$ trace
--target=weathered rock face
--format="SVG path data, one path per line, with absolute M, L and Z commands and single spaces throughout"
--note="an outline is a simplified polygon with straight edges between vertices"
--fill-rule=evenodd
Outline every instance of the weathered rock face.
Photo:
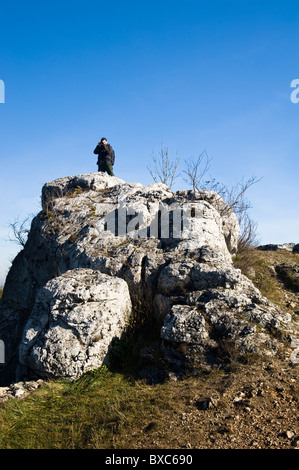
M 5 285 L 0 315 L 0 339 L 5 342 L 5 367 L 1 369 L 1 380 L 4 385 L 23 378 L 25 365 L 27 374 L 76 378 L 87 370 L 99 366 L 108 352 L 112 337 L 122 335 L 130 309 L 129 294 L 135 311 L 141 309 L 147 318 L 154 317 L 161 325 L 161 334 L 158 343 L 168 364 L 179 372 L 193 361 L 212 366 L 221 360 L 221 343 L 227 338 L 241 353 L 252 352 L 274 354 L 281 343 L 272 336 L 273 330 L 295 335 L 298 327 L 288 315 L 281 312 L 265 298 L 241 272 L 233 267 L 231 256 L 236 250 L 239 231 L 237 219 L 215 192 L 173 191 L 163 184 L 153 184 L 145 187 L 137 183 L 128 183 L 102 173 L 97 173 L 59 179 L 45 185 L 42 191 L 43 210 L 34 218 L 26 245 L 14 261 Z M 106 302 L 101 296 L 104 291 L 108 294 Z
M 277 352 L 280 342 L 269 332 L 272 330 L 277 332 L 286 331 L 296 333 L 296 326 L 292 324 L 291 314 L 283 313 L 260 294 L 250 281 L 237 270 L 229 268 L 219 270 L 203 264 L 193 265 L 189 275 L 193 278 L 192 284 L 189 288 L 189 293 L 184 297 L 185 305 L 178 304 L 173 306 L 166 316 L 161 330 L 162 346 L 166 359 L 172 364 L 177 372 L 186 367 L 190 368 L 200 365 L 220 364 L 225 351 L 220 351 L 229 344 L 233 346 L 236 353 L 243 356 L 249 353 L 273 355 Z
M 76 378 L 90 370 L 99 368 L 104 361 L 113 338 L 120 338 L 124 332 L 131 313 L 131 302 L 128 287 L 124 280 L 89 269 L 74 269 L 47 282 L 38 292 L 34 306 L 24 330 L 23 337 L 19 347 L 19 359 L 21 364 L 43 376 Z

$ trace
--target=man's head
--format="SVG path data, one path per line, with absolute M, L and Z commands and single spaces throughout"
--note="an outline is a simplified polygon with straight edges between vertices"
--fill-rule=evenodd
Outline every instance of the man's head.
M 104 136 L 101 140 L 101 144 L 102 143 L 106 145 L 107 144 L 107 140 Z

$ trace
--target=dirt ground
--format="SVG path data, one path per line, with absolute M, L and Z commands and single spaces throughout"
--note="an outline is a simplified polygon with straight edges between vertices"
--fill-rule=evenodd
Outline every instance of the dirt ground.
M 149 422 L 142 432 L 137 435 L 126 436 L 128 448 L 189 449 L 299 449 L 299 424 L 298 401 L 299 396 L 298 377 L 298 367 L 290 366 L 283 360 L 276 359 L 272 361 L 240 367 L 234 373 L 222 374 L 218 376 L 212 375 L 206 379 L 194 378 L 169 386 L 169 404 L 176 404 L 175 409 L 171 406 L 164 409 L 157 421 Z

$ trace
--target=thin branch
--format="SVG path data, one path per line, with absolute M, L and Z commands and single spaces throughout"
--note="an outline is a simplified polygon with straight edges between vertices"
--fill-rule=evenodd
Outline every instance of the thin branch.
M 178 177 L 177 172 L 179 161 L 177 154 L 175 161 L 170 161 L 168 148 L 162 147 L 160 153 L 159 159 L 156 158 L 153 153 L 152 159 L 154 164 L 154 169 L 147 167 L 153 179 L 156 183 L 161 182 L 167 185 L 171 189 L 175 180 Z
M 212 159 L 208 156 L 205 150 L 204 150 L 195 161 L 193 157 L 185 160 L 186 168 L 183 172 L 188 177 L 184 180 L 191 185 L 195 196 L 195 191 L 199 191 L 203 190 L 202 182 L 203 178 L 209 169 L 210 165 Z
M 213 205 L 218 211 L 221 216 L 225 216 L 233 211 L 237 217 L 241 231 L 238 244 L 238 249 L 241 250 L 255 246 L 257 243 L 257 224 L 248 216 L 248 211 L 251 207 L 250 202 L 246 199 L 246 194 L 249 188 L 260 181 L 262 178 L 258 179 L 255 176 L 237 183 L 232 187 L 219 183 L 213 177 L 208 180 L 204 180 L 209 169 L 211 160 L 205 151 L 199 155 L 196 161 L 192 158 L 185 160 L 186 168 L 184 171 L 187 177 L 186 181 L 191 185 L 195 198 L 195 192 L 199 191 L 203 192 L 207 190 L 215 192 L 217 196 L 213 199 Z M 208 193 L 206 198 L 209 198 Z
M 19 221 L 19 219 L 17 219 L 13 222 L 9 224 L 10 227 L 13 233 L 13 238 L 9 237 L 9 241 L 16 243 L 21 246 L 24 247 L 26 243 L 30 229 L 30 223 L 32 219 L 32 216 L 27 216 L 23 221 Z

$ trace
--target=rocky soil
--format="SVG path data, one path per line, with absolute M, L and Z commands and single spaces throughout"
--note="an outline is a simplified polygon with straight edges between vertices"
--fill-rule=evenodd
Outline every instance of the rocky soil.
M 133 439 L 127 444 L 137 448 L 237 449 L 299 449 L 299 418 L 298 407 L 299 403 L 298 370 L 290 366 L 286 361 L 276 359 L 273 361 L 248 365 L 233 370 L 226 374 L 214 374 L 208 378 L 193 379 L 181 384 L 177 391 L 173 386 L 169 392 L 169 400 L 175 401 L 177 408 L 176 412 L 163 416 L 159 421 L 151 423 L 152 431 L 145 432 L 140 440 L 136 434 L 137 443 L 133 443 Z M 160 431 L 154 428 L 160 426 Z

